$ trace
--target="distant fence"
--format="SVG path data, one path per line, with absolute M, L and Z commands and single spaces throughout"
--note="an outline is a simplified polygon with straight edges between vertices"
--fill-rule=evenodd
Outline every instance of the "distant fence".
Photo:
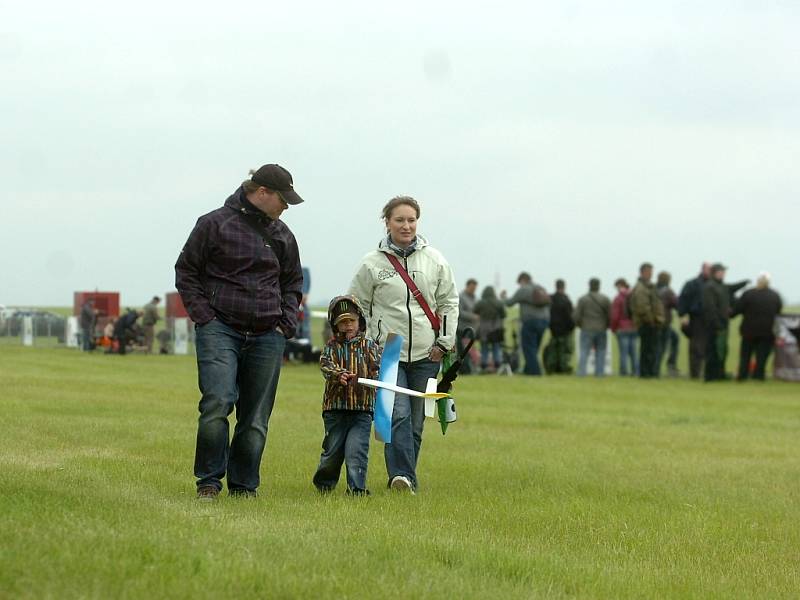
M 16 312 L 10 316 L 0 317 L 0 345 L 26 345 L 44 347 L 69 347 L 81 349 L 83 345 L 83 333 L 77 323 L 77 317 L 68 317 L 41 311 Z M 167 319 L 163 331 L 157 331 L 153 351 L 157 353 L 163 346 L 168 353 L 194 354 L 194 328 L 184 319 L 171 319 Z M 129 351 L 143 350 L 143 333 L 141 327 L 137 325 L 131 339 L 134 345 Z M 102 332 L 99 327 L 95 334 L 95 340 L 99 341 L 102 336 Z M 98 347 L 97 351 L 102 351 L 106 348 Z M 179 320 L 183 323 L 174 323 Z
M 33 340 L 33 344 L 40 345 L 66 345 L 67 319 L 54 313 L 38 312 L 30 313 L 16 313 L 10 316 L 0 319 L 0 343 L 9 344 L 23 344 L 26 333 L 26 316 L 30 319 L 30 328 L 27 333 Z

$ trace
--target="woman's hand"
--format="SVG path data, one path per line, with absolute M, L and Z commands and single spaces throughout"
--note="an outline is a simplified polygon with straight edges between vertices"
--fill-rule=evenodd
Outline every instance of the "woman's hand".
M 434 362 L 440 362 L 444 356 L 445 352 L 441 347 L 434 345 L 429 354 L 429 359 Z

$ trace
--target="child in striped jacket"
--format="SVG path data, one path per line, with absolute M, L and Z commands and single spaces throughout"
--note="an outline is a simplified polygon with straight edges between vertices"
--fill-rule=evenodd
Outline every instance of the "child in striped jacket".
M 366 484 L 370 432 L 374 410 L 375 390 L 357 383 L 359 377 L 374 378 L 378 376 L 381 354 L 381 346 L 365 336 L 366 322 L 361 307 L 354 296 L 338 296 L 331 301 L 327 315 L 334 334 L 320 355 L 320 368 L 326 381 L 323 399 L 322 414 L 325 430 L 319 466 L 313 478 L 313 483 L 321 493 L 331 492 L 339 481 L 342 464 L 346 465 L 347 493 L 354 495 L 369 495 Z

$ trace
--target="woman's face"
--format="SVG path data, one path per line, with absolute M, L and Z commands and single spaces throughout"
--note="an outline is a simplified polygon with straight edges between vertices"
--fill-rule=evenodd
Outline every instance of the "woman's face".
M 413 207 L 406 204 L 400 204 L 394 208 L 386 221 L 386 225 L 393 242 L 399 246 L 405 247 L 411 244 L 416 236 L 417 218 L 416 211 Z

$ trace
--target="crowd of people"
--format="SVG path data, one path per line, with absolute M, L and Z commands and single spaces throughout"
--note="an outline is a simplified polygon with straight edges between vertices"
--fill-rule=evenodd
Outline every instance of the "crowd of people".
M 617 339 L 618 375 L 646 378 L 680 375 L 677 360 L 680 338 L 677 328 L 689 339 L 688 368 L 690 378 L 714 381 L 733 378 L 724 370 L 728 352 L 729 321 L 733 316 L 741 315 L 739 364 L 735 377 L 740 380 L 765 378 L 765 365 L 774 344 L 773 324 L 782 309 L 781 297 L 770 286 L 770 276 L 766 271 L 759 274 L 755 286 L 737 295 L 748 284 L 748 280 L 731 283 L 724 282 L 726 267 L 720 263 L 703 263 L 700 274 L 686 282 L 678 294 L 671 287 L 671 273 L 661 270 L 653 282 L 654 269 L 651 263 L 643 263 L 633 288 L 623 276 L 614 281 L 615 294 L 613 299 L 601 292 L 599 278 L 590 278 L 587 293 L 581 296 L 574 307 L 562 279 L 556 280 L 554 293 L 550 294 L 526 272 L 519 273 L 517 290 L 509 298 L 504 289 L 497 298 L 493 286 L 486 286 L 477 300 L 478 281 L 470 278 L 459 296 L 459 344 L 463 348 L 465 332 L 475 331 L 480 344 L 480 355 L 469 356 L 463 372 L 494 373 L 517 352 L 504 346 L 507 330 L 504 320 L 507 306 L 519 305 L 519 343 L 524 360 L 523 374 L 530 375 L 573 373 L 572 359 L 575 349 L 575 329 L 579 329 L 578 340 L 577 374 L 585 377 L 591 360 L 595 377 L 607 374 L 608 331 Z M 542 348 L 543 339 L 549 329 L 549 342 Z

